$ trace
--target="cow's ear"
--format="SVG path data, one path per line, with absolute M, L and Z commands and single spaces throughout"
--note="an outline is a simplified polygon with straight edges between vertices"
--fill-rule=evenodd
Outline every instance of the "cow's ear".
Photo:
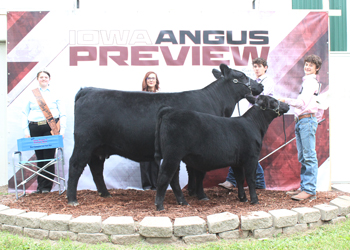
M 235 78 L 234 74 L 234 70 L 233 70 L 230 68 L 225 64 L 222 64 L 221 63 L 220 68 L 225 80 L 227 81 L 231 81 Z
M 249 103 L 250 102 L 251 104 L 255 104 L 256 100 L 257 99 L 253 96 L 254 95 L 249 94 L 245 95 L 245 96 Z
M 223 76 L 226 76 L 228 72 L 229 68 L 226 64 L 220 64 L 220 69 Z
M 213 68 L 212 73 L 216 79 L 218 79 L 222 77 L 222 75 L 221 71 L 217 70 L 218 69 L 214 69 Z

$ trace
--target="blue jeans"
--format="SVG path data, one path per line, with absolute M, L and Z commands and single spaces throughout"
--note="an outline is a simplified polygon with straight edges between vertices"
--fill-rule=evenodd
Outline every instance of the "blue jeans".
M 310 118 L 304 118 L 298 121 L 295 126 L 296 143 L 298 152 L 298 159 L 301 164 L 301 176 L 300 189 L 305 192 L 314 195 L 316 194 L 316 189 L 318 169 L 318 162 L 315 148 L 316 144 L 316 132 L 318 125 L 316 117 Z
M 266 188 L 264 176 L 264 171 L 259 162 L 257 167 L 256 174 L 256 188 L 260 189 L 264 189 Z M 234 177 L 234 173 L 233 168 L 230 167 L 229 170 L 226 180 L 227 181 L 234 185 L 236 188 L 236 181 Z

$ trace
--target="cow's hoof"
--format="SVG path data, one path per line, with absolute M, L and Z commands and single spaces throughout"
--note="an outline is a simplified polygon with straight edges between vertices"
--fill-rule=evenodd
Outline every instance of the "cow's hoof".
M 252 202 L 254 201 L 251 202 L 252 205 L 259 204 L 259 202 L 257 201 Z
M 187 201 L 182 201 L 184 202 L 178 202 L 179 205 L 189 205 Z
M 164 209 L 163 205 L 156 205 L 156 210 L 159 211 L 163 211 Z
M 245 198 L 240 199 L 242 198 L 238 199 L 241 201 L 239 202 L 248 202 L 248 200 L 249 199 Z
M 109 193 L 105 194 L 99 193 L 99 196 L 106 198 L 112 197 Z
M 193 191 L 188 190 L 188 195 L 191 196 L 196 196 L 196 193 Z
M 77 206 L 80 204 L 76 201 L 72 201 L 67 203 L 69 204 L 67 205 L 73 206 Z
M 208 201 L 209 199 L 209 198 L 205 196 L 206 197 L 199 197 L 198 199 L 202 201 Z
M 98 196 L 105 197 L 112 197 L 109 192 L 105 193 L 99 193 L 101 192 L 97 193 L 100 195 Z

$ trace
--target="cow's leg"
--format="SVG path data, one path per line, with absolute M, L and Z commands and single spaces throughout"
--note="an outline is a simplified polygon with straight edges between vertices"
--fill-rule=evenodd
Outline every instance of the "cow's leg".
M 209 200 L 209 199 L 206 195 L 204 191 L 203 185 L 203 181 L 205 177 L 206 173 L 207 172 L 203 172 L 196 170 L 195 169 L 196 185 L 196 194 L 199 200 Z
M 238 168 L 234 168 L 234 176 L 236 180 L 237 184 L 238 192 L 238 197 L 241 202 L 246 202 L 248 201 L 246 197 L 246 195 L 244 189 L 244 175 L 243 168 L 239 167 Z
M 94 181 L 98 192 L 101 197 L 111 197 L 111 196 L 106 187 L 103 175 L 104 164 L 105 160 L 104 158 L 100 159 L 100 157 L 96 155 L 92 155 L 91 159 L 88 164 L 90 168 L 93 178 Z
M 167 188 L 169 185 L 179 167 L 180 163 L 180 160 L 170 160 L 170 161 L 163 155 L 164 158 L 159 170 L 157 188 L 155 203 L 157 211 L 165 210 L 163 204 Z
M 90 134 L 81 132 L 82 133 L 76 133 L 77 129 L 75 129 L 74 139 L 75 143 L 72 155 L 69 161 L 69 174 L 67 192 L 68 204 L 73 206 L 79 205 L 76 195 L 77 193 L 77 189 L 78 181 L 84 169 L 91 157 L 94 149 L 94 145 L 98 142 L 98 137 L 94 137 Z
M 252 167 L 246 168 L 246 178 L 249 189 L 251 204 L 258 204 L 258 198 L 256 192 L 256 172 L 257 164 L 256 162 L 251 165 L 255 167 Z
M 170 183 L 172 189 L 179 205 L 189 205 L 185 199 L 179 183 L 179 168 L 178 168 L 173 177 Z
M 197 192 L 196 191 L 196 181 L 195 170 L 191 167 L 187 165 L 186 164 L 186 168 L 188 173 L 188 183 L 187 188 L 189 196 L 195 196 Z
M 80 204 L 78 202 L 77 199 L 77 187 L 78 181 L 83 171 L 86 164 L 84 166 L 81 164 L 72 164 L 72 157 L 71 157 L 69 166 L 69 176 L 67 184 L 68 185 L 67 190 L 68 205 L 76 206 Z
M 78 181 L 87 163 L 86 159 L 87 159 L 91 156 L 84 154 L 84 157 L 78 157 L 82 154 L 78 153 L 77 154 L 76 146 L 73 151 L 72 155 L 69 161 L 69 176 L 67 184 L 68 184 L 67 191 L 68 205 L 72 205 L 75 206 L 80 205 L 78 204 L 76 195 L 77 193 L 77 189 Z

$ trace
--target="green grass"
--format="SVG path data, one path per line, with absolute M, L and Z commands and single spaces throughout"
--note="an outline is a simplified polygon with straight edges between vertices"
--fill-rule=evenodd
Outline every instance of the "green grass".
M 26 249 L 35 250 L 42 250 L 46 249 L 55 250 L 70 250 L 77 249 L 88 250 L 127 249 L 138 249 L 142 250 L 153 249 L 189 249 L 193 250 L 197 249 L 206 250 L 244 249 L 257 249 L 261 250 L 268 249 L 296 249 L 300 250 L 309 249 L 335 249 L 339 250 L 344 249 L 350 249 L 350 221 L 349 218 L 346 222 L 335 225 L 325 225 L 314 230 L 289 236 L 280 235 L 274 238 L 262 240 L 250 239 L 230 241 L 223 240 L 213 243 L 190 245 L 181 244 L 177 245 L 151 245 L 146 243 L 142 243 L 131 246 L 121 246 L 110 244 L 89 245 L 68 240 L 54 241 L 44 240 L 40 241 L 29 238 L 11 234 L 3 231 L 0 232 L 0 249 L 22 250 Z

